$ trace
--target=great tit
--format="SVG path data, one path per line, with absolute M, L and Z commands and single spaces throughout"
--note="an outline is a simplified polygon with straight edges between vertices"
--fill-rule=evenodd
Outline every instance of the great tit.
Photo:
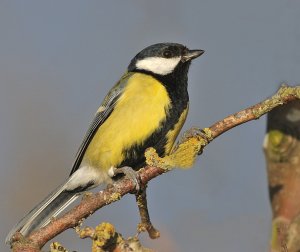
M 137 170 L 145 165 L 144 153 L 147 148 L 153 147 L 161 157 L 169 154 L 180 131 L 186 119 L 189 105 L 189 99 L 187 87 L 188 83 L 188 71 L 192 60 L 203 54 L 204 50 L 190 50 L 181 44 L 173 43 L 158 43 L 145 48 L 132 59 L 125 74 L 121 78 L 112 88 L 104 99 L 95 116 L 89 128 L 77 153 L 69 178 L 23 218 L 10 232 L 5 241 L 9 244 L 16 230 L 25 236 L 38 228 L 48 224 L 51 218 L 56 216 L 77 198 L 83 192 L 104 183 L 109 183 L 117 168 L 127 166 Z

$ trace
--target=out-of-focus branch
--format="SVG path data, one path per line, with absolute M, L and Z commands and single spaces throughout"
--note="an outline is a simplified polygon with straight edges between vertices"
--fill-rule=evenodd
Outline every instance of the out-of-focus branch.
M 278 106 L 300 98 L 300 86 L 294 87 L 282 86 L 274 96 L 262 102 L 229 116 L 207 128 L 202 131 L 195 129 L 188 132 L 174 149 L 171 155 L 163 158 L 158 157 L 153 149 L 146 153 L 146 157 L 148 166 L 139 170 L 138 173 L 142 186 L 146 186 L 147 182 L 161 174 L 175 167 L 179 167 L 186 168 L 191 166 L 194 162 L 196 155 L 202 152 L 204 147 L 215 138 L 234 127 L 243 123 L 256 119 L 270 111 L 274 108 Z M 24 239 L 17 234 L 15 236 L 16 241 L 13 245 L 13 252 L 28 251 L 26 252 L 39 251 L 35 248 L 40 248 L 48 241 L 65 230 L 76 226 L 85 218 L 92 214 L 97 210 L 120 199 L 127 193 L 134 192 L 135 186 L 131 180 L 125 179 L 117 181 L 110 187 L 105 190 L 88 196 L 83 199 L 80 204 L 59 218 L 54 220 L 45 227 L 38 230 L 29 235 L 27 239 Z M 26 243 L 27 251 L 21 245 Z M 32 250 L 28 249 L 28 244 L 32 246 Z
M 296 252 L 300 251 L 300 198 L 300 101 L 297 100 L 275 109 L 268 114 L 267 133 L 264 143 L 264 148 L 267 164 L 269 184 L 269 190 L 273 213 L 272 230 L 271 248 L 273 252 L 279 252 L 283 251 Z

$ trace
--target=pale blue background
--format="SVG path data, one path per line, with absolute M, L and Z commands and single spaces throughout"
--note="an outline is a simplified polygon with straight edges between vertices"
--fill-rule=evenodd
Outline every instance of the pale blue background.
M 12 225 L 50 191 L 63 181 L 68 174 L 76 151 L 95 111 L 108 90 L 124 72 L 130 60 L 139 50 L 153 43 L 168 41 L 183 43 L 192 48 L 202 48 L 207 52 L 193 63 L 190 72 L 189 86 L 191 109 L 184 129 L 194 126 L 205 127 L 231 113 L 253 104 L 272 94 L 283 81 L 293 85 L 300 82 L 300 2 L 296 0 L 252 0 L 136 1 L 23 1 L 1 0 L 0 5 L 0 140 L 1 240 L 0 251 L 8 251 L 2 241 Z M 267 252 L 271 214 L 268 199 L 265 165 L 261 146 L 265 129 L 265 118 L 239 127 L 220 137 L 207 147 L 193 169 L 186 171 L 177 170 L 156 179 L 149 184 L 148 197 L 152 221 L 161 231 L 162 239 L 151 241 L 143 234 L 144 245 L 165 252 L 193 251 L 214 252 Z M 139 218 L 133 197 L 129 195 L 117 203 L 102 209 L 85 223 L 95 225 L 103 221 L 111 221 L 124 236 L 133 235 Z M 79 241 L 72 230 L 56 238 L 71 250 L 86 251 L 89 241 Z

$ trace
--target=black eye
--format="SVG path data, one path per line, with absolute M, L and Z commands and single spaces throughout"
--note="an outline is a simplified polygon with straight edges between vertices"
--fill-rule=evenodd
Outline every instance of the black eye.
M 166 58 L 168 58 L 172 57 L 172 54 L 170 50 L 166 50 L 163 52 L 163 56 Z

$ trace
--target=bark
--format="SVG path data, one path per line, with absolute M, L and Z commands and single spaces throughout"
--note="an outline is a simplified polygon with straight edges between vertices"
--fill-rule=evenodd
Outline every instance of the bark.
M 300 101 L 297 100 L 275 109 L 268 114 L 267 129 L 267 134 L 264 143 L 264 148 L 267 165 L 270 198 L 273 212 L 272 230 L 271 247 L 272 251 L 279 251 L 300 252 L 300 228 L 299 224 L 300 212 L 300 128 Z

